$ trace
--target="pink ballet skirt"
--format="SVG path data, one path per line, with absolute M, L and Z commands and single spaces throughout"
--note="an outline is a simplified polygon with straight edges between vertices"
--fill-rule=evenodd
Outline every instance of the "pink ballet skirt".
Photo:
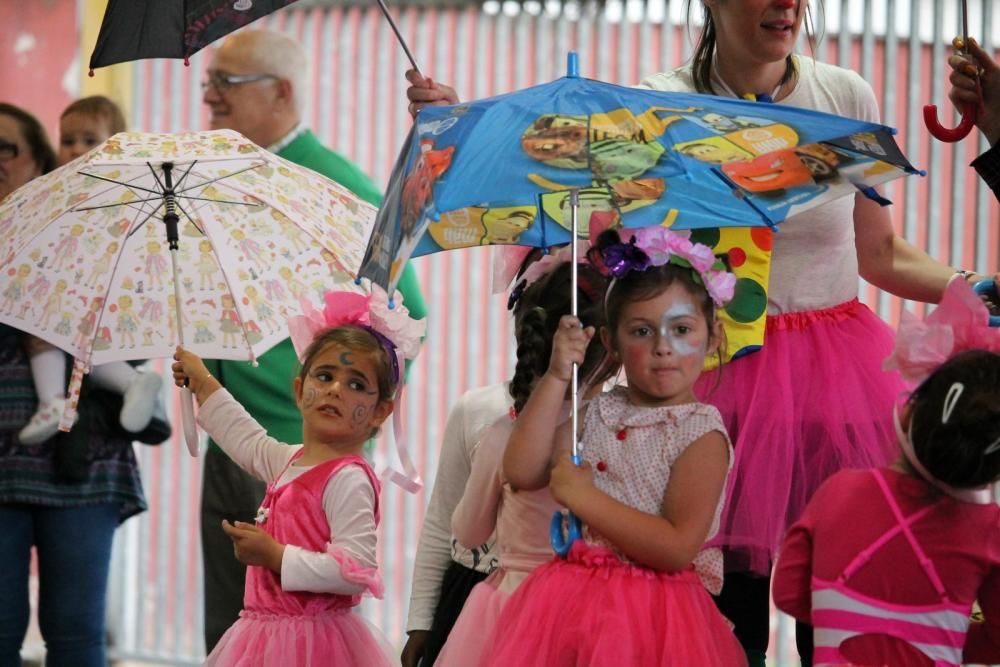
M 720 546 L 725 550 L 727 570 L 768 574 L 786 530 L 799 517 L 818 486 L 833 473 L 845 468 L 869 468 L 887 465 L 898 453 L 892 418 L 893 403 L 905 388 L 899 375 L 882 371 L 882 362 L 892 352 L 894 337 L 890 328 L 857 299 L 828 309 L 767 317 L 764 348 L 702 376 L 695 388 L 700 400 L 718 407 L 736 451 L 719 532 L 708 546 Z
M 503 667 L 606 667 L 614 665 L 652 667 L 745 667 L 745 653 L 692 568 L 672 575 L 623 562 L 609 549 L 576 541 L 566 559 L 557 559 L 535 570 L 510 597 L 487 644 L 481 665 Z
M 311 616 L 290 616 L 248 611 L 244 610 L 235 624 L 228 629 L 206 662 L 206 666 L 258 667 L 262 665 L 308 667 L 325 667 L 333 665 L 349 667 L 390 667 L 394 665 L 386 657 L 395 654 L 382 635 L 357 613 L 347 607 Z
M 497 570 L 486 580 L 476 585 L 471 592 L 462 609 L 461 613 L 433 667 L 474 667 L 481 663 L 484 647 L 484 637 L 489 635 L 496 626 L 500 615 L 511 595 L 498 589 L 495 585 L 494 575 L 501 570 Z

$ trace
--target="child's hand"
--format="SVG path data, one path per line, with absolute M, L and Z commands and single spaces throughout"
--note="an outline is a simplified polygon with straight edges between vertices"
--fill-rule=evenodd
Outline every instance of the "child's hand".
M 223 519 L 222 524 L 223 531 L 233 540 L 235 556 L 241 563 L 266 567 L 277 574 L 281 573 L 281 565 L 285 546 L 277 542 L 265 531 L 252 524 L 236 521 L 233 525 Z
M 406 92 L 409 101 L 408 112 L 415 118 L 420 109 L 426 106 L 437 106 L 457 104 L 459 100 L 457 93 L 452 87 L 435 82 L 429 77 L 425 77 L 415 70 L 411 69 L 405 73 L 406 78 L 410 84 Z
M 216 390 L 222 387 L 209 372 L 200 357 L 178 346 L 173 357 L 175 361 L 171 366 L 174 383 L 179 387 L 189 387 L 197 398 L 200 405 Z
M 577 318 L 567 315 L 562 317 L 553 339 L 553 347 L 548 372 L 559 379 L 567 382 L 572 379 L 572 364 L 582 365 L 588 345 L 595 332 L 594 327 L 581 328 L 581 323 Z
M 584 460 L 579 466 L 574 464 L 569 454 L 558 459 L 556 465 L 551 469 L 549 487 L 554 499 L 562 505 L 571 509 L 579 492 L 593 486 L 593 475 L 591 465 Z

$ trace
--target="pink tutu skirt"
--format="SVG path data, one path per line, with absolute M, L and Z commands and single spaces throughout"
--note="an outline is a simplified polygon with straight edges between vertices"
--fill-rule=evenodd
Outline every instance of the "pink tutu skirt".
M 484 648 L 510 595 L 498 589 L 488 580 L 476 585 L 468 597 L 456 622 L 442 650 L 433 667 L 474 667 L 481 662 Z
M 324 667 L 332 665 L 348 667 L 392 667 L 396 662 L 390 658 L 391 652 L 380 632 L 371 626 L 358 614 L 347 608 L 313 616 L 296 616 L 260 613 L 244 610 L 235 624 L 228 629 L 207 659 L 206 666 L 267 667 L 286 665 Z
M 829 476 L 844 468 L 870 468 L 888 464 L 898 453 L 892 418 L 893 404 L 904 388 L 899 375 L 882 371 L 883 360 L 891 353 L 894 341 L 892 330 L 865 306 L 856 300 L 828 309 L 768 317 L 764 348 L 702 376 L 695 389 L 700 399 L 719 408 L 736 451 L 733 470 L 730 475 L 720 529 L 710 546 L 722 546 L 726 552 L 726 570 L 768 574 L 785 531 L 800 515 L 818 486 Z
M 557 559 L 535 570 L 510 597 L 488 641 L 481 665 L 503 667 L 607 667 L 613 665 L 652 667 L 738 667 L 746 665 L 745 653 L 692 569 L 670 575 L 622 562 L 610 549 L 575 542 L 567 559 Z

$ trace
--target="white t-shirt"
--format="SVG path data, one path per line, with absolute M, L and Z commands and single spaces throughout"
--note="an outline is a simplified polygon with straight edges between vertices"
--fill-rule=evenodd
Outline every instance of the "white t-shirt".
M 858 267 L 853 224 L 854 199 L 847 196 L 792 217 L 780 224 L 774 238 L 767 313 L 776 314 L 828 308 L 855 298 L 858 291 Z M 871 86 L 856 72 L 795 55 L 799 77 L 794 89 L 780 104 L 816 110 L 865 121 L 880 122 L 877 101 Z M 663 91 L 696 92 L 689 64 L 672 71 L 653 75 L 640 82 L 639 87 Z
M 513 404 L 505 382 L 467 391 L 456 403 L 449 415 L 443 437 L 435 482 L 426 513 L 416 554 L 408 614 L 407 631 L 429 630 L 440 593 L 444 572 L 453 561 L 484 573 L 489 572 L 499 564 L 493 534 L 480 549 L 467 550 L 452 539 L 451 526 L 452 515 L 462 497 L 471 472 L 472 452 L 484 430 L 507 412 Z

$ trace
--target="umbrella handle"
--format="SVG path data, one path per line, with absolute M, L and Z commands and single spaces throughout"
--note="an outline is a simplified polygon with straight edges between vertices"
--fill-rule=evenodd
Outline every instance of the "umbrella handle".
M 975 126 L 976 112 L 975 108 L 970 106 L 962 109 L 962 121 L 956 128 L 947 128 L 941 125 L 937 118 L 937 105 L 925 105 L 923 109 L 924 122 L 931 135 L 941 141 L 952 143 L 964 139 Z
M 185 441 L 189 452 L 193 457 L 198 457 L 200 452 L 200 445 L 198 431 L 194 415 L 194 400 L 192 392 L 187 387 L 181 388 L 181 408 L 183 429 Z
M 582 538 L 582 522 L 570 511 L 565 517 L 565 523 L 563 512 L 555 512 L 550 525 L 550 541 L 555 553 L 564 559 L 568 554 L 573 543 Z M 579 455 L 573 454 L 572 459 L 574 464 L 578 466 L 582 463 Z
M 995 303 L 1000 303 L 1000 296 L 994 287 L 994 282 L 991 280 L 983 280 L 974 284 L 973 288 L 976 293 L 982 296 L 991 297 Z M 989 325 L 992 327 L 1000 327 L 1000 315 L 991 315 L 989 319 Z

